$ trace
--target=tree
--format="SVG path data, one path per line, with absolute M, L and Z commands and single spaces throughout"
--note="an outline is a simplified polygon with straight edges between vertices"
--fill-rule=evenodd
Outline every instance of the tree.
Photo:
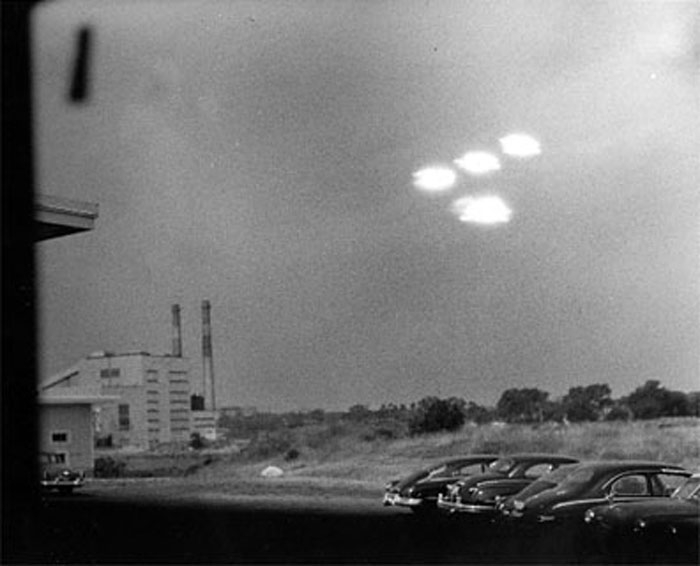
M 544 411 L 549 393 L 536 388 L 522 388 L 520 389 L 508 389 L 501 396 L 497 404 L 497 411 L 500 417 L 511 423 L 518 422 L 525 423 L 538 422 L 542 422 L 544 415 Z
M 628 421 L 633 418 L 633 414 L 627 403 L 628 399 L 625 397 L 614 401 L 609 411 L 605 416 L 605 421 Z
M 465 411 L 465 419 L 470 422 L 473 422 L 477 424 L 484 424 L 492 421 L 494 416 L 494 410 L 481 406 L 471 401 L 467 405 Z
M 427 397 L 419 401 L 410 418 L 409 423 L 409 431 L 412 435 L 426 433 L 436 432 L 444 430 L 451 431 L 458 429 L 465 423 L 465 416 L 464 412 L 466 403 L 463 399 L 453 398 L 442 400 L 436 397 Z
M 372 414 L 371 410 L 367 406 L 360 404 L 355 404 L 349 408 L 347 414 L 349 419 L 357 422 L 361 422 L 369 418 Z
M 579 386 L 570 388 L 568 393 L 564 397 L 562 401 L 567 419 L 572 422 L 591 421 L 596 421 L 601 419 L 606 409 L 612 405 L 611 392 L 610 387 L 606 384 L 595 384 L 583 387 Z
M 693 416 L 700 417 L 700 392 L 692 392 L 687 394 L 688 406 L 689 413 Z
M 629 396 L 627 403 L 633 414 L 635 419 L 651 419 L 666 416 L 686 416 L 692 414 L 692 408 L 688 398 L 684 393 L 677 391 L 671 391 L 661 386 L 659 380 L 648 380 L 645 384 L 634 390 Z

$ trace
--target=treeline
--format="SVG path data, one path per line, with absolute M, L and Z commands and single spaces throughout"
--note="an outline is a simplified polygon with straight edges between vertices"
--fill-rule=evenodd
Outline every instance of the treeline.
M 517 423 L 574 422 L 650 419 L 665 417 L 700 416 L 700 392 L 686 393 L 667 389 L 657 380 L 650 380 L 624 397 L 613 399 L 610 388 L 606 383 L 572 387 L 562 398 L 550 399 L 549 392 L 536 388 L 512 388 L 503 392 L 495 407 L 482 406 L 474 402 L 455 397 L 443 399 L 431 396 L 410 404 L 383 404 L 377 410 L 358 403 L 344 412 L 326 412 L 320 409 L 304 412 L 293 412 L 281 414 L 265 413 L 221 417 L 219 425 L 239 437 L 252 436 L 261 432 L 323 424 L 347 424 L 372 425 L 373 437 L 393 438 L 442 431 L 455 431 L 467 423 L 482 424 L 494 422 Z

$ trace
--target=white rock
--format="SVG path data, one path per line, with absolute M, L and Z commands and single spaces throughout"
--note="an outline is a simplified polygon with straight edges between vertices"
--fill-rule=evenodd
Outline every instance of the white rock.
M 266 477 L 279 477 L 283 475 L 283 470 L 277 467 L 273 466 L 269 466 L 261 472 L 261 476 Z

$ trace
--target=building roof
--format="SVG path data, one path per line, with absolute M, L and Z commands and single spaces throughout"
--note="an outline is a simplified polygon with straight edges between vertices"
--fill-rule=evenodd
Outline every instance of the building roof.
M 132 356 L 139 356 L 159 358 L 165 358 L 188 359 L 184 356 L 176 356 L 170 353 L 160 354 L 152 354 L 146 351 L 135 350 L 135 351 L 118 352 L 110 351 L 100 351 L 94 352 L 85 357 L 88 359 L 116 358 Z
M 55 386 L 79 374 L 79 370 L 78 366 L 74 365 L 66 369 L 43 380 L 39 385 L 39 390 L 44 391 Z
M 120 397 L 116 396 L 70 394 L 62 395 L 48 395 L 44 394 L 39 396 L 39 405 L 90 405 L 111 403 L 119 401 Z
M 47 195 L 37 195 L 34 204 L 35 241 L 40 241 L 92 230 L 98 215 L 98 204 Z

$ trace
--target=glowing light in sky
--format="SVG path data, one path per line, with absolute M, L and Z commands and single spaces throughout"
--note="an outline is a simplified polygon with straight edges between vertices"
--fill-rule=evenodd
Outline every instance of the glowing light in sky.
M 494 155 L 490 153 L 482 151 L 472 151 L 464 154 L 461 158 L 454 160 L 454 163 L 467 172 L 474 175 L 483 175 L 500 169 L 501 165 L 499 159 Z
M 419 189 L 428 192 L 440 192 L 448 190 L 455 184 L 457 177 L 455 171 L 447 167 L 437 166 L 425 168 L 413 173 L 414 186 Z
M 489 225 L 494 224 L 500 224 L 509 222 L 512 216 L 512 211 L 504 201 L 498 196 L 469 196 L 458 199 L 452 204 L 452 210 L 458 217 L 460 221 L 467 223 L 485 224 Z
M 513 133 L 499 139 L 503 153 L 515 157 L 532 157 L 540 154 L 541 150 L 540 143 L 534 138 L 526 134 Z

